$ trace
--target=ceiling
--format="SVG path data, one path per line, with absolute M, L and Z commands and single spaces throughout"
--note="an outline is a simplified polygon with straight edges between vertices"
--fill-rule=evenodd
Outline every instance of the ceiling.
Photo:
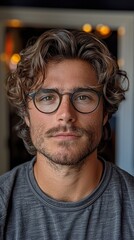
M 79 0 L 75 1 L 69 0 L 65 1 L 61 0 L 53 0 L 55 1 L 49 0 L 7 0 L 1 0 L 0 2 L 0 6 L 11 6 L 22 7 L 20 6 L 27 7 L 34 7 L 53 8 L 62 8 L 79 9 L 83 9 L 110 10 L 134 10 L 134 1 L 132 0 L 114 0 L 110 1 L 106 0 L 91 0 L 93 1 L 87 0 Z

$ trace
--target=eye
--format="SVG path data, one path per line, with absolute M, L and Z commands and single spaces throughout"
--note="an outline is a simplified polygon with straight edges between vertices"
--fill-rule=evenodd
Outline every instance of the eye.
M 86 95 L 82 95 L 77 97 L 78 99 L 79 100 L 84 100 L 82 101 L 87 100 L 89 99 L 89 96 Z
M 52 95 L 43 95 L 40 99 L 40 101 L 50 101 L 54 100 L 54 96 Z
M 36 96 L 36 102 L 41 102 L 45 104 L 46 102 L 46 104 L 49 103 L 50 104 L 55 102 L 56 100 L 57 102 L 57 95 L 52 93 L 43 93 Z
M 74 97 L 74 101 L 76 102 L 83 103 L 88 103 L 94 101 L 94 95 L 93 94 L 88 92 L 83 92 L 85 93 L 81 92 L 83 93 L 79 93 Z

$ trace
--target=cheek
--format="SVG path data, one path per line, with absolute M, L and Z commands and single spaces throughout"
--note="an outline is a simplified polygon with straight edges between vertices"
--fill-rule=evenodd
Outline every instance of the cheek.
M 102 119 L 98 121 L 97 119 L 96 121 L 96 118 L 91 117 L 89 118 L 88 118 L 82 121 L 81 123 L 81 127 L 86 131 L 88 136 L 93 136 L 93 139 L 96 141 L 98 141 L 98 139 L 101 139 L 103 128 Z
M 40 123 L 45 123 L 47 122 L 47 118 L 50 116 L 46 116 L 48 115 L 41 112 L 37 109 L 35 107 L 33 101 L 31 101 L 30 103 L 29 101 L 28 112 L 28 117 L 26 117 L 26 123 L 29 127 L 33 126 L 32 127 L 40 125 Z M 50 120 L 49 121 L 50 123 Z
M 99 111 L 97 112 L 92 113 L 81 120 L 84 120 L 82 121 L 81 121 L 82 127 L 89 132 L 92 132 L 94 136 L 96 139 L 100 139 L 102 137 L 103 127 L 105 123 L 106 119 L 106 117 L 104 121 L 103 117 L 103 113 Z
M 29 125 L 31 132 L 31 134 L 34 134 L 35 132 L 37 133 L 39 129 L 39 132 L 41 128 L 43 133 L 49 129 L 52 125 L 52 117 L 46 114 L 39 112 L 33 111 L 35 112 L 30 112 L 29 117 Z
M 85 115 L 82 116 L 82 118 L 81 123 L 86 126 L 88 127 L 89 125 L 90 127 L 93 126 L 97 128 L 101 127 L 102 129 L 102 127 L 105 123 L 106 119 L 105 117 L 105 121 L 103 117 L 103 112 L 99 111 L 96 111 L 89 114 Z

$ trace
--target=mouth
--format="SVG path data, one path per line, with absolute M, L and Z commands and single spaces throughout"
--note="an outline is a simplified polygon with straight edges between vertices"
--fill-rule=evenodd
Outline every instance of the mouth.
M 60 132 L 58 133 L 53 135 L 52 137 L 58 140 L 65 140 L 63 141 L 68 140 L 66 141 L 70 140 L 69 141 L 78 139 L 78 138 L 81 136 L 73 132 Z

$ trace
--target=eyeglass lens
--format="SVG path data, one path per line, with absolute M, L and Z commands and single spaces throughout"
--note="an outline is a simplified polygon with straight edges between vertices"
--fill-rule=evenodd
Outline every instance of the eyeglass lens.
M 70 95 L 70 99 L 72 104 L 76 110 L 82 113 L 89 113 L 95 110 L 97 107 L 99 103 L 100 96 L 99 95 L 96 91 L 90 89 L 85 90 L 85 89 L 71 93 L 73 94 L 69 93 L 61 94 L 53 90 L 45 89 L 41 89 L 36 93 L 34 97 L 34 101 L 35 105 L 39 111 L 46 113 L 51 113 L 57 110 L 62 100 L 62 96 L 66 94 Z

